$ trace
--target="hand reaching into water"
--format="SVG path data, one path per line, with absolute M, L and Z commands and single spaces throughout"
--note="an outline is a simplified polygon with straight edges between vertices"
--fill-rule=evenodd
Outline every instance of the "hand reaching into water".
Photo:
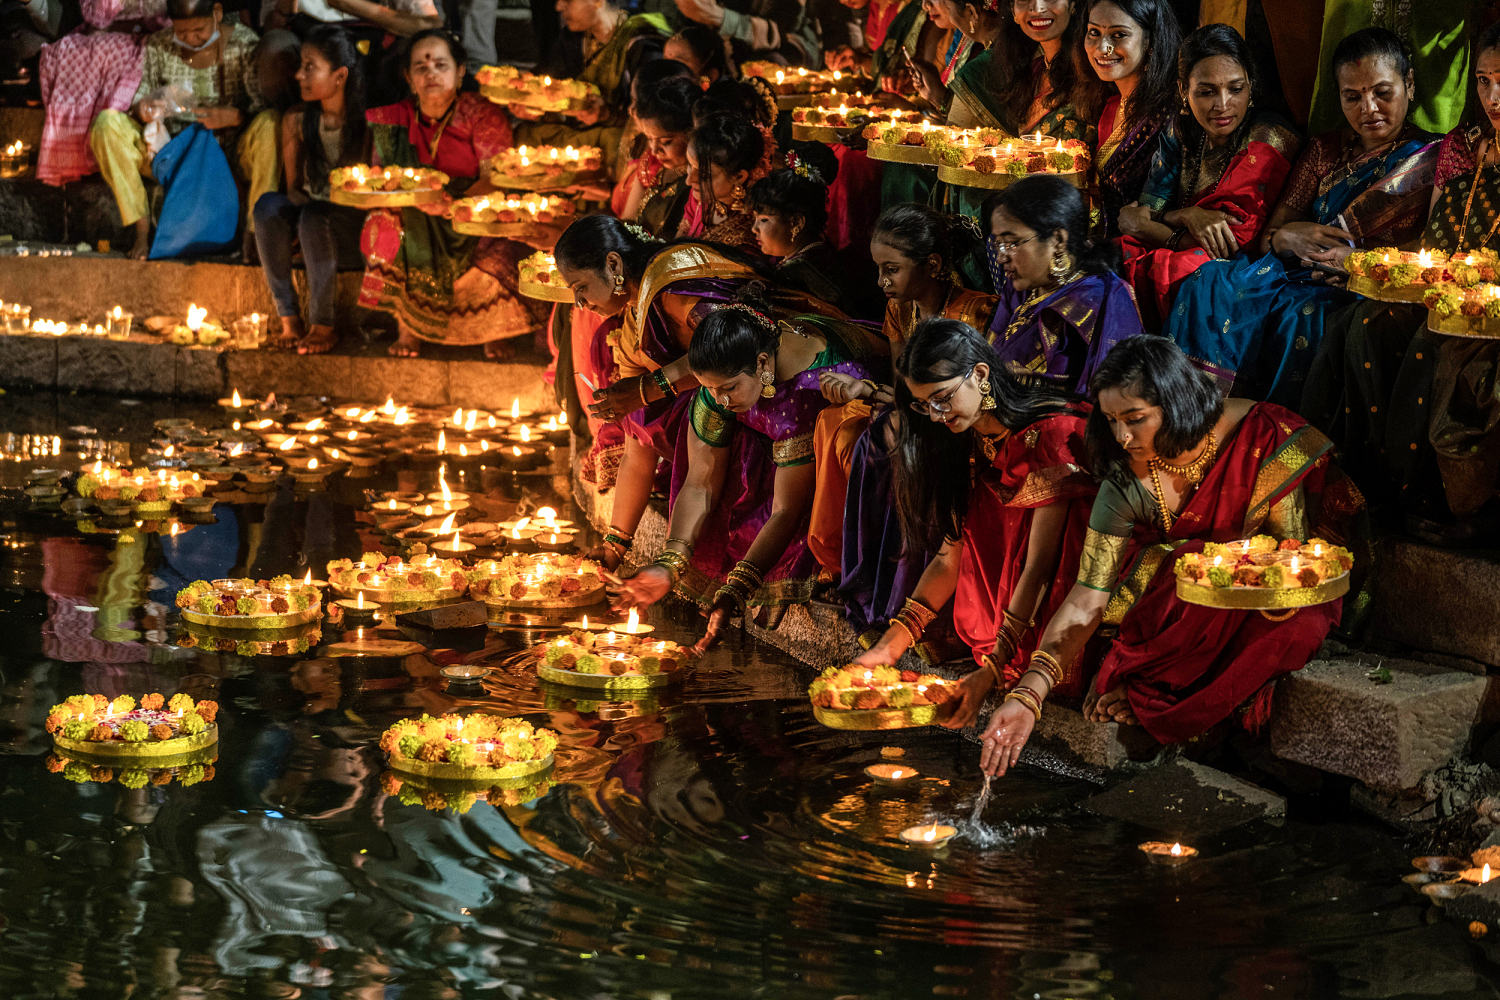
M 734 611 L 727 601 L 720 601 L 710 612 L 704 635 L 692 648 L 693 655 L 701 655 L 713 646 L 717 642 L 724 627 L 730 621 Z
M 1015 699 L 1004 703 L 992 715 L 982 737 L 980 766 L 983 772 L 992 776 L 1003 776 L 1018 760 L 1022 750 L 1034 727 L 1035 719 L 1029 709 Z
M 982 668 L 967 674 L 959 683 L 960 702 L 950 717 L 940 724 L 950 729 L 962 729 L 970 725 L 975 719 L 984 701 L 994 686 L 994 676 L 988 669 Z
M 651 565 L 642 568 L 633 576 L 621 579 L 618 584 L 610 587 L 609 592 L 613 599 L 612 608 L 618 611 L 627 611 L 633 608 L 641 612 L 670 593 L 672 581 L 670 574 L 660 566 Z

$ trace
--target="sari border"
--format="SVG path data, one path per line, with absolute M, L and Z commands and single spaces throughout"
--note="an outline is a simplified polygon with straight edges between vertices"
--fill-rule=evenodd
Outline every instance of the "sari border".
M 1248 537 L 1256 527 L 1264 522 L 1273 504 L 1285 490 L 1293 486 L 1314 465 L 1333 450 L 1332 442 L 1312 425 L 1305 425 L 1296 429 L 1262 464 L 1258 471 L 1243 526 L 1243 536 Z

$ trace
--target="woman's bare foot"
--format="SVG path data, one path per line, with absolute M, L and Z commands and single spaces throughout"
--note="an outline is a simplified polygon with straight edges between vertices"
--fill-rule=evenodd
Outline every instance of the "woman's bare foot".
M 338 344 L 338 336 L 333 327 L 329 325 L 314 324 L 308 334 L 297 346 L 298 353 L 305 355 L 321 354 L 326 353 Z
M 1121 725 L 1134 726 L 1139 724 L 1129 704 L 1123 686 L 1119 686 L 1097 696 L 1090 705 L 1086 705 L 1086 715 L 1090 721 L 1101 723 L 1113 722 Z
M 484 344 L 484 352 L 486 359 L 493 361 L 508 361 L 516 356 L 516 348 L 513 340 L 505 339 L 503 340 L 492 340 Z
M 148 257 L 151 243 L 149 219 L 142 218 L 134 225 L 134 242 L 127 255 L 130 259 L 143 260 Z
M 416 358 L 420 353 L 420 341 L 409 333 L 402 331 L 395 342 L 388 350 L 388 354 L 393 357 Z
M 281 331 L 274 341 L 274 346 L 281 349 L 290 350 L 295 349 L 306 333 L 303 321 L 296 316 L 280 317 L 281 323 Z

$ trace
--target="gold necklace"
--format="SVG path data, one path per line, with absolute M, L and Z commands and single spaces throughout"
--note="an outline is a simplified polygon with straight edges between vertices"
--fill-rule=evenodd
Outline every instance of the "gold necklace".
M 1481 155 L 1476 156 L 1476 166 L 1474 175 L 1465 205 L 1463 216 L 1458 233 L 1455 254 L 1463 251 L 1468 234 L 1468 229 L 1474 198 L 1481 180 L 1482 173 L 1486 158 L 1500 143 L 1500 132 L 1497 132 L 1496 137 Z M 1486 236 L 1472 249 L 1483 249 L 1500 229 L 1500 217 L 1497 217 Z
M 1199 457 L 1191 462 L 1180 465 L 1171 464 L 1158 457 L 1148 460 L 1148 467 L 1165 530 L 1170 531 L 1176 517 L 1170 510 L 1160 479 L 1160 471 L 1164 469 L 1171 473 L 1182 477 L 1190 487 L 1196 487 L 1203 480 L 1217 453 L 1216 439 L 1212 431 L 1208 431 L 1206 442 Z

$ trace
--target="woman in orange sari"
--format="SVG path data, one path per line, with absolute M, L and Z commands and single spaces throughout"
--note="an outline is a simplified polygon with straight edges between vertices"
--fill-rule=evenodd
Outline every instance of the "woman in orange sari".
M 1209 259 L 1229 259 L 1257 241 L 1279 197 L 1301 143 L 1296 133 L 1273 116 L 1254 110 L 1254 96 L 1260 81 L 1244 39 L 1228 25 L 1210 24 L 1186 37 L 1179 53 L 1179 84 L 1188 113 L 1181 116 L 1171 129 L 1163 132 L 1139 200 L 1120 209 L 1119 222 L 1126 280 L 1133 286 L 1146 329 L 1159 329 L 1167 316 L 1178 285 Z
M 896 507 L 907 546 L 936 553 L 884 635 L 857 662 L 873 665 L 895 664 L 952 596 L 955 631 L 981 666 L 964 678 L 962 704 L 945 724 L 953 728 L 969 725 L 992 687 L 1010 688 L 1019 678 L 1037 641 L 1036 625 L 1048 619 L 1075 581 L 1096 485 L 1087 468 L 1084 439 L 1088 407 L 1044 383 L 1026 388 L 1009 373 L 984 335 L 966 324 L 931 318 L 918 325 L 897 363 L 896 399 L 919 415 L 902 419 L 892 453 Z
M 1287 619 L 1272 620 L 1257 613 L 1200 606 L 1177 598 L 1174 566 L 1178 555 L 1264 533 L 1283 540 L 1315 537 L 1343 545 L 1364 500 L 1333 463 L 1329 439 L 1294 414 L 1274 404 L 1222 398 L 1215 383 L 1166 338 L 1141 336 L 1123 342 L 1107 357 L 1091 383 L 1096 402 L 1087 433 L 1095 470 L 1104 478 L 1090 518 L 1077 582 L 1049 622 L 1026 671 L 985 727 L 980 765 L 987 773 L 1002 774 L 1017 761 L 1052 687 L 1079 683 L 1083 648 L 1103 623 L 1119 623 L 1118 633 L 1102 662 L 1084 712 L 1091 721 L 1139 725 L 1161 743 L 1175 743 L 1197 737 L 1242 709 L 1245 728 L 1256 729 L 1266 721 L 1273 681 L 1303 666 L 1341 617 L 1338 602 L 1303 608 Z

